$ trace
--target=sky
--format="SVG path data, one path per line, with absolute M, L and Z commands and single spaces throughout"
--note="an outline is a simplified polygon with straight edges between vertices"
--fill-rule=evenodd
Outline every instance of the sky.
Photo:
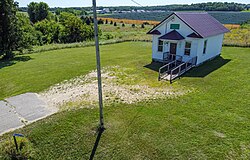
M 84 7 L 91 6 L 92 4 L 92 0 L 14 0 L 18 2 L 19 2 L 19 6 L 22 7 L 26 7 L 27 5 L 28 4 L 33 1 L 38 2 L 42 1 L 47 3 L 50 7 Z M 246 3 L 250 3 L 250 1 L 248 0 L 173 0 L 134 0 L 143 6 L 151 6 L 160 5 L 179 4 L 189 4 L 193 3 L 210 2 L 227 2 Z M 97 6 L 138 6 L 131 0 L 97 0 Z

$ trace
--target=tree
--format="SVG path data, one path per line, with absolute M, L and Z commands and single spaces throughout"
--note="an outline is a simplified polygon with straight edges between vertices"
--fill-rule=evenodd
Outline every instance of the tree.
M 37 8 L 36 10 L 37 4 L 36 2 L 31 2 L 28 6 L 28 14 L 31 22 L 34 23 L 36 22 L 36 16 Z
M 60 15 L 60 22 L 64 27 L 64 29 L 62 31 L 62 42 L 67 43 L 80 42 L 86 40 L 93 39 L 94 35 L 94 30 L 92 25 L 89 25 L 83 24 L 82 20 L 78 17 L 71 13 L 63 12 Z M 98 33 L 101 34 L 101 33 L 102 32 Z
M 104 24 L 104 21 L 101 19 L 99 19 L 98 22 L 98 24 Z
M 37 38 L 39 33 L 37 32 L 31 24 L 29 18 L 25 15 L 21 13 L 18 13 L 17 16 L 18 19 L 17 24 L 17 31 L 18 29 L 17 36 L 17 43 L 16 50 L 17 50 L 21 52 L 25 49 L 31 49 L 32 47 L 32 45 L 38 45 L 39 43 Z
M 56 15 L 60 15 L 61 11 L 60 8 L 57 8 L 55 12 Z
M 40 44 L 47 44 L 54 43 L 58 43 L 60 42 L 61 34 L 62 30 L 63 32 L 64 27 L 60 24 L 52 20 L 50 21 L 46 19 L 45 20 L 38 22 L 34 25 L 35 29 L 38 31 L 42 33 L 41 40 Z
M 42 2 L 38 3 L 37 9 L 37 13 L 36 20 L 39 21 L 44 20 L 49 14 L 49 8 L 48 4 L 44 3 L 45 2 Z
M 14 55 L 12 51 L 13 51 L 17 48 L 18 40 L 18 29 L 17 31 L 18 20 L 16 16 L 16 14 L 18 10 L 18 4 L 12 0 L 1 0 L 0 5 L 0 57 L 2 56 L 3 58 L 8 59 L 12 58 Z
M 47 4 L 43 2 L 38 3 L 36 2 L 31 2 L 28 6 L 28 15 L 29 13 L 30 21 L 33 23 L 37 23 L 35 22 L 41 21 L 47 18 L 49 14 L 49 8 L 48 4 Z

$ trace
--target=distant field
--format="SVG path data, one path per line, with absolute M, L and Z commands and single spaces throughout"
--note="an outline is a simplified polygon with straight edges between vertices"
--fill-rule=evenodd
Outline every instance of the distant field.
M 159 21 L 154 21 L 140 20 L 136 20 L 124 19 L 108 18 L 99 18 L 97 19 L 108 20 L 109 23 L 111 21 L 119 23 L 132 24 L 136 24 L 138 25 L 147 23 L 151 25 L 157 25 L 157 24 L 161 22 Z M 228 28 L 229 29 L 236 29 L 240 28 L 240 25 L 238 24 L 225 24 L 224 26 Z
M 173 12 L 161 12 L 157 13 L 151 12 L 146 12 L 144 13 L 125 13 L 108 15 L 102 16 L 107 18 L 124 19 L 136 20 L 151 21 L 160 21 L 162 20 L 170 14 Z M 219 21 L 224 24 L 241 24 L 249 20 L 250 20 L 250 12 L 209 12 L 210 16 L 211 15 Z
M 142 24 L 146 22 L 151 25 L 155 25 L 159 23 L 161 21 L 157 21 L 143 20 L 139 20 L 125 19 L 112 18 L 100 17 L 97 19 L 108 20 L 109 22 L 111 21 L 119 23 L 132 24 Z

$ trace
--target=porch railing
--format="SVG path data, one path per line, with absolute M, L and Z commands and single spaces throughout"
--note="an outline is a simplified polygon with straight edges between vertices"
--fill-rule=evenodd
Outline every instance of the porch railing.
M 179 76 L 183 74 L 187 71 L 189 70 L 194 66 L 195 66 L 197 60 L 197 56 L 195 57 L 194 57 L 190 59 L 186 62 L 181 64 L 170 71 L 170 79 L 169 77 L 170 83 L 172 83 L 172 79 L 173 80 Z
M 182 56 L 174 54 L 172 54 L 169 52 L 164 52 L 163 55 L 163 61 L 172 61 L 177 60 L 182 61 Z
M 164 75 L 166 75 L 166 77 L 171 68 L 175 67 L 176 65 L 177 67 L 177 61 L 175 61 L 177 60 L 173 61 L 165 65 L 160 68 L 159 69 L 159 73 L 158 80 L 160 81 Z

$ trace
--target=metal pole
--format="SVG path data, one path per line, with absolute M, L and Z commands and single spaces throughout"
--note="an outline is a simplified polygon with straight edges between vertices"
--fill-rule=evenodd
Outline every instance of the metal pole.
M 18 146 L 17 141 L 15 136 L 13 136 L 14 141 L 17 152 L 18 152 Z
M 96 53 L 97 72 L 98 84 L 99 101 L 99 105 L 100 119 L 100 129 L 102 130 L 104 129 L 103 112 L 103 106 L 102 89 L 101 72 L 100 55 L 99 45 L 98 32 L 98 24 L 97 20 L 96 5 L 96 0 L 93 0 L 93 10 L 94 22 L 94 26 L 95 34 L 94 32 L 95 37 Z

